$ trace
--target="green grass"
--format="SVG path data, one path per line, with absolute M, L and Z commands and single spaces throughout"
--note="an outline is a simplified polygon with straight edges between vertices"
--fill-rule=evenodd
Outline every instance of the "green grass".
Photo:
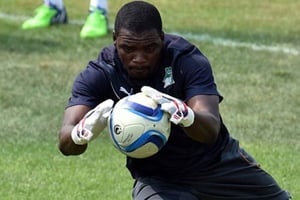
M 63 157 L 57 149 L 57 137 L 62 118 L 64 107 L 70 94 L 71 85 L 77 73 L 84 68 L 89 60 L 96 57 L 101 48 L 111 43 L 111 34 L 101 39 L 91 40 L 80 40 L 79 33 L 81 26 L 72 24 L 38 30 L 22 31 L 20 27 L 22 20 L 0 18 L 0 120 L 1 135 L 0 184 L 1 199 L 9 200 L 20 199 L 130 199 L 132 180 L 125 167 L 125 157 L 116 151 L 110 143 L 107 133 L 103 133 L 98 140 L 91 143 L 86 153 L 76 157 Z M 209 41 L 199 41 L 192 39 L 210 60 L 213 67 L 216 80 L 220 91 L 225 98 L 220 107 L 223 118 L 233 136 L 239 139 L 243 147 L 255 157 L 262 167 L 272 174 L 283 188 L 288 190 L 295 199 L 300 199 L 300 127 L 298 122 L 300 114 L 300 73 L 299 69 L 300 61 L 299 55 L 284 54 L 265 50 L 257 51 L 244 47 L 223 46 Z M 226 1 L 216 0 L 209 1 L 195 0 L 185 1 L 184 5 L 178 6 L 181 1 L 157 0 L 153 1 L 162 13 L 166 31 L 199 34 L 207 34 L 213 37 L 222 38 L 241 42 L 292 48 L 300 51 L 300 17 L 297 13 L 300 9 L 300 2 L 296 0 L 237 1 L 231 0 Z M 0 1 L 0 12 L 15 16 L 30 16 L 37 5 L 37 1 L 13 0 Z M 87 13 L 88 1 L 65 1 L 71 20 L 84 20 Z M 110 24 L 113 24 L 113 17 L 118 9 L 125 1 L 109 1 L 110 13 Z

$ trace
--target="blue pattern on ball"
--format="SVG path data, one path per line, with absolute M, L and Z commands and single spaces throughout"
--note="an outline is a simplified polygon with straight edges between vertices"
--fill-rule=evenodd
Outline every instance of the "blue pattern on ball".
M 164 112 L 164 111 L 161 110 L 161 106 L 159 105 L 154 109 L 151 108 L 140 104 L 138 103 L 133 102 L 129 101 L 127 101 L 123 103 L 127 105 L 125 106 L 128 106 L 128 110 L 133 113 L 143 117 L 149 120 L 154 121 L 160 121 L 163 116 Z
M 154 130 L 149 130 L 139 137 L 135 142 L 130 145 L 126 147 L 119 146 L 119 148 L 123 151 L 128 152 L 132 152 L 144 145 L 148 143 L 152 143 L 156 145 L 158 149 L 161 149 L 167 141 L 167 138 L 162 134 L 161 133 Z

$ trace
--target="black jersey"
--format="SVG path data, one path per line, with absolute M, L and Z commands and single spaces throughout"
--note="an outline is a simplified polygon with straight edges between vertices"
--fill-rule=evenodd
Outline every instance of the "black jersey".
M 126 72 L 123 68 L 122 64 L 113 45 L 105 48 L 101 52 L 97 60 L 89 62 L 88 66 L 77 77 L 74 84 L 71 97 L 68 106 L 79 105 L 86 105 L 92 108 L 101 102 L 109 98 L 116 101 L 128 95 L 139 92 L 141 87 L 144 85 L 150 86 L 162 92 L 186 101 L 196 95 L 218 95 L 221 103 L 223 97 L 218 93 L 210 64 L 207 58 L 201 53 L 199 49 L 184 39 L 178 36 L 165 34 L 165 36 L 162 60 L 159 65 L 155 74 L 147 80 L 139 81 L 133 81 L 129 79 Z M 151 157 L 142 159 L 127 158 L 127 166 L 133 177 L 143 176 L 148 175 L 167 178 L 179 178 L 183 176 L 191 176 L 201 173 L 205 173 L 206 169 L 218 162 L 219 156 L 223 149 L 229 145 L 235 145 L 235 141 L 230 137 L 226 128 L 222 122 L 221 130 L 216 143 L 210 145 L 201 143 L 193 140 L 186 135 L 180 126 L 172 125 L 171 132 L 168 142 L 158 153 Z

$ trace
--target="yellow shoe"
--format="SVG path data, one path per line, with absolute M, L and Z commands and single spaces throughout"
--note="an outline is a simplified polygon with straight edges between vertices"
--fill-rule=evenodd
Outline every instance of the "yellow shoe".
M 68 19 L 67 14 L 65 9 L 61 10 L 59 10 L 53 7 L 50 7 L 46 5 L 42 5 L 35 10 L 36 14 L 35 16 L 25 21 L 22 25 L 22 29 L 29 29 L 42 28 L 47 27 L 53 24 L 63 24 L 67 23 Z
M 96 11 L 91 12 L 87 18 L 87 19 L 84 25 L 81 30 L 80 35 L 81 38 L 92 38 L 101 37 L 107 35 L 108 31 L 108 24 L 107 19 L 100 10 L 94 10 Z

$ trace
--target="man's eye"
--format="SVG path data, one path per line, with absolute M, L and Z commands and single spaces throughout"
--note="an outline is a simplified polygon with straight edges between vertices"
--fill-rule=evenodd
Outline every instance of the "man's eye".
M 147 53 L 151 53 L 155 51 L 156 46 L 152 45 L 150 45 L 146 47 L 145 50 Z
M 132 48 L 128 46 L 124 46 L 123 49 L 126 53 L 130 53 L 134 50 Z

